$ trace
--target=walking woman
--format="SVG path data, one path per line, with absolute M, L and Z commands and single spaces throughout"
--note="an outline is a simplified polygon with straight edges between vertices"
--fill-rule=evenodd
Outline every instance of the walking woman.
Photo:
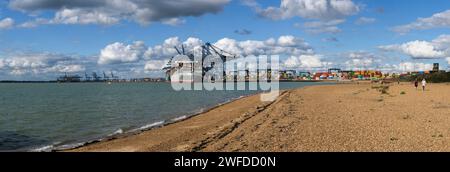
M 418 88 L 418 79 L 416 78 L 414 82 L 414 85 L 417 91 Z
M 422 86 L 424 92 L 425 90 L 425 88 L 427 83 L 425 79 L 425 77 L 422 81 Z

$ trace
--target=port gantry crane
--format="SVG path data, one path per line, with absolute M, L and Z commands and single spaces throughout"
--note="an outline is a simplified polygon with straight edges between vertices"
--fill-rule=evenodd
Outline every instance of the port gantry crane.
M 205 59 L 206 61 L 208 57 L 218 57 L 216 56 L 211 56 L 214 55 L 218 55 L 222 63 L 223 77 L 224 78 L 222 78 L 225 83 L 226 79 L 226 73 L 225 66 L 227 61 L 236 59 L 238 56 L 221 49 L 214 45 L 208 42 L 201 46 L 201 52 L 202 56 L 200 66 L 202 66 L 202 83 L 206 73 L 212 70 L 215 66 L 215 62 L 211 62 L 211 66 L 209 66 L 205 67 L 204 65 Z M 169 61 L 167 65 L 163 68 L 169 76 L 169 81 L 170 79 L 170 74 L 174 71 L 179 70 L 182 66 L 183 68 L 183 63 L 180 63 L 176 66 L 172 66 L 172 63 L 175 56 L 173 56 Z M 197 63 L 193 60 L 195 60 L 194 55 L 192 52 L 186 53 L 184 45 L 181 45 L 181 51 L 176 46 L 174 47 L 179 55 L 186 55 L 191 61 L 191 63 Z M 214 80 L 216 79 L 212 78 L 210 79 Z M 193 73 L 193 67 L 192 69 L 191 73 L 192 71 Z M 209 60 L 213 60 L 215 59 L 211 59 Z
M 112 80 L 117 81 L 115 80 L 119 80 L 119 76 L 114 75 L 112 71 L 110 71 L 111 76 Z
M 90 80 L 91 82 L 92 77 L 90 76 L 85 72 L 85 81 L 89 82 Z
M 110 77 L 106 75 L 106 74 L 103 70 L 103 78 L 105 81 L 109 81 L 110 79 Z

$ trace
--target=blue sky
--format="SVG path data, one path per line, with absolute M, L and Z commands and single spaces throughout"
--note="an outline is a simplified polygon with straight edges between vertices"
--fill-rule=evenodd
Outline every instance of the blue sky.
M 271 38 L 278 40 L 283 36 L 291 36 L 296 43 L 294 49 L 283 54 L 283 60 L 287 60 L 286 67 L 301 70 L 320 70 L 332 64 L 343 68 L 379 68 L 384 65 L 388 71 L 411 70 L 427 70 L 432 62 L 439 62 L 445 69 L 450 61 L 450 37 L 448 37 L 450 25 L 450 1 L 444 0 L 344 0 L 333 7 L 334 0 L 318 0 L 326 2 L 324 6 L 317 5 L 308 9 L 300 5 L 311 3 L 315 1 L 299 0 L 266 1 L 262 0 L 219 0 L 215 1 L 197 0 L 186 0 L 183 4 L 175 6 L 170 3 L 159 3 L 151 0 L 146 4 L 139 4 L 134 0 L 124 0 L 121 5 L 105 3 L 101 0 L 96 4 L 78 0 L 72 1 L 36 0 L 38 1 L 10 0 L 0 2 L 0 79 L 49 79 L 64 72 L 79 73 L 106 70 L 116 71 L 124 76 L 149 76 L 158 74 L 157 67 L 165 62 L 164 55 L 169 55 L 172 51 L 158 54 L 155 49 L 169 38 L 178 37 L 179 42 L 183 42 L 190 37 L 197 38 L 203 42 L 217 43 L 222 40 L 221 44 L 232 48 L 230 42 L 222 39 L 227 38 L 239 42 L 250 40 L 264 42 Z M 275 48 L 290 48 L 278 41 L 276 47 L 261 47 L 269 53 Z M 240 46 L 236 48 L 244 52 L 248 47 Z M 251 32 L 246 34 L 235 33 L 243 30 Z M 152 12 L 140 15 L 139 10 Z M 144 45 L 134 44 L 141 40 Z M 106 59 L 100 64 L 99 58 Z M 422 22 L 419 18 L 429 18 Z M 243 53 L 236 50 L 237 55 Z M 170 19 L 174 22 L 165 22 Z

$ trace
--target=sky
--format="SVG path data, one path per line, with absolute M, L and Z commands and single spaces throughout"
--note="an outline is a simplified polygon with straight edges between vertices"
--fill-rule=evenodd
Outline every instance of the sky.
M 210 42 L 220 48 L 243 57 L 250 55 L 280 55 L 283 68 L 304 71 L 318 71 L 333 67 L 352 70 L 365 69 L 377 69 L 387 72 L 397 72 L 431 70 L 433 63 L 440 63 L 441 69 L 446 70 L 450 63 L 450 0 L 295 0 L 149 0 L 2 0 L 0 4 L 0 80 L 51 80 L 65 73 L 85 75 L 84 73 L 111 71 L 124 78 L 162 76 L 161 67 L 177 52 L 173 47 L 183 44 L 192 49 L 205 43 Z

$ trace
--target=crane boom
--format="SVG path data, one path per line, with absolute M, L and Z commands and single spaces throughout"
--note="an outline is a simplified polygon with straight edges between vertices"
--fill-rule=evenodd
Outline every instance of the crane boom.
M 202 57 L 200 66 L 203 66 L 206 57 L 207 59 L 208 55 L 211 55 L 216 54 L 221 58 L 223 67 L 223 76 L 224 82 L 226 77 L 225 64 L 228 60 L 236 59 L 237 57 L 235 54 L 228 52 L 217 47 L 208 42 L 201 46 L 202 50 Z M 193 61 L 194 61 L 194 55 L 195 54 L 188 50 L 188 54 L 186 54 L 185 46 L 182 43 L 181 48 L 181 52 L 180 50 L 177 46 L 173 46 L 179 55 L 186 55 Z M 177 67 L 172 66 L 172 61 L 175 56 L 172 56 L 165 68 L 164 66 L 162 70 L 166 70 L 166 74 L 170 74 L 173 71 L 179 70 L 179 66 Z M 212 63 L 210 67 L 202 67 L 202 75 L 205 76 L 206 73 L 214 68 L 214 63 Z M 203 76 L 202 79 L 203 81 Z
M 182 54 L 176 46 L 174 46 L 174 47 L 179 55 L 183 55 Z

